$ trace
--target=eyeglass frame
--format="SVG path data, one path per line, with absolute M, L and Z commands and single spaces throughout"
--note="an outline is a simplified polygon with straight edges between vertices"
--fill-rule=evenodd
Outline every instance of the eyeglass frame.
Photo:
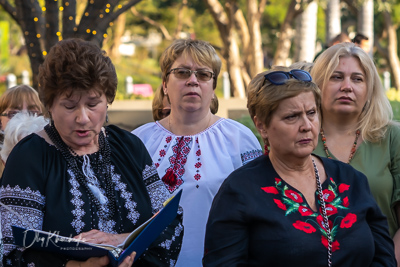
M 166 77 L 172 73 L 176 74 L 175 73 L 174 71 L 180 69 L 188 70 L 190 73 L 189 77 L 185 79 L 188 79 L 189 79 L 193 73 L 194 73 L 197 79 L 198 79 L 197 73 L 199 72 L 197 71 L 204 71 L 212 74 L 211 78 L 208 80 L 204 80 L 205 81 L 204 82 L 212 80 L 210 79 L 215 79 L 215 73 L 211 71 L 207 70 L 191 70 L 187 68 L 181 67 L 176 68 L 172 69 L 166 73 Z M 200 81 L 204 81 L 202 80 L 200 80 Z M 186 78 L 182 78 L 184 79 Z
M 307 82 L 312 82 L 312 78 L 309 72 L 299 69 L 293 69 L 288 72 L 282 71 L 273 71 L 268 73 L 264 75 L 264 83 L 265 85 L 265 80 L 268 80 L 271 84 L 276 85 L 282 85 L 286 83 L 286 81 L 292 78 L 293 78 L 300 81 Z M 270 74 L 281 73 L 285 75 L 287 79 L 286 79 L 282 82 L 275 82 L 269 78 Z M 307 75 L 309 79 L 305 80 L 297 78 L 299 77 L 294 73 L 292 72 L 297 71 Z
M 25 111 L 17 110 L 13 110 L 0 114 L 0 116 L 7 117 L 8 119 L 12 119 L 13 117 L 19 113 L 25 112 Z M 42 116 L 44 114 L 39 111 L 26 111 L 27 114 L 28 113 L 30 115 Z

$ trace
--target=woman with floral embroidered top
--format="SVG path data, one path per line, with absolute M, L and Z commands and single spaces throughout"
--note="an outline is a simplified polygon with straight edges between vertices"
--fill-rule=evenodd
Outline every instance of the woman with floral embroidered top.
M 320 94 L 317 85 L 311 81 L 311 75 L 303 70 L 276 67 L 272 70 L 258 74 L 250 83 L 248 89 L 248 109 L 257 129 L 270 149 L 269 153 L 258 158 L 231 173 L 221 186 L 212 204 L 206 229 L 204 266 L 333 266 L 337 267 L 350 266 L 396 266 L 393 243 L 389 235 L 387 222 L 370 192 L 365 176 L 348 165 L 341 162 L 319 157 L 311 154 L 318 142 Z
M 103 128 L 107 115 L 107 105 L 113 102 L 117 87 L 117 78 L 114 66 L 102 50 L 93 43 L 77 39 L 67 39 L 57 43 L 50 50 L 39 70 L 39 95 L 49 113 L 51 121 L 42 131 L 28 136 L 18 143 L 8 157 L 0 188 L 0 201 L 9 207 L 1 206 L 1 217 L 3 238 L 5 251 L 4 266 L 80 266 L 107 266 L 109 262 L 107 257 L 91 258 L 84 260 L 53 253 L 38 251 L 31 248 L 19 248 L 14 245 L 11 230 L 12 225 L 43 230 L 69 237 L 78 237 L 90 243 L 117 245 L 122 243 L 129 233 L 154 215 L 160 208 L 169 195 L 158 175 L 150 156 L 142 142 L 130 133 L 111 125 Z M 134 260 L 134 253 L 127 257 L 120 266 L 173 266 L 179 253 L 183 232 L 180 214 L 175 219 L 142 255 Z
M 177 266 L 192 267 L 202 266 L 205 226 L 212 200 L 222 182 L 230 172 L 262 154 L 261 146 L 252 132 L 241 124 L 229 119 L 224 119 L 212 114 L 210 107 L 221 66 L 221 62 L 214 49 L 209 43 L 198 40 L 176 40 L 164 52 L 160 59 L 163 83 L 164 94 L 168 96 L 171 107 L 171 114 L 162 120 L 147 124 L 137 129 L 132 132 L 142 139 L 156 165 L 158 172 L 170 194 L 175 194 L 179 189 L 183 189 L 181 201 L 183 209 L 183 223 L 185 231 L 181 252 L 177 262 Z

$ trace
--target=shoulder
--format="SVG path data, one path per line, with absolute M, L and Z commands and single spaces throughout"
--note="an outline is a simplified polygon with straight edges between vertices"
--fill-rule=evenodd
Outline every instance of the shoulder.
M 221 124 L 222 127 L 223 125 L 222 131 L 234 131 L 241 134 L 254 136 L 253 132 L 246 126 L 241 123 L 234 120 L 230 119 L 221 118 L 220 120 L 216 122 Z
M 354 184 L 359 184 L 363 183 L 366 185 L 368 185 L 367 177 L 361 172 L 357 170 L 349 164 L 342 162 L 338 160 L 326 158 L 324 157 L 320 157 L 314 154 L 314 156 L 318 157 L 322 162 L 326 173 L 328 177 L 329 178 L 327 179 L 332 178 L 335 180 L 342 180 L 347 182 L 345 183 L 350 183 L 354 182 Z
M 135 135 L 129 132 L 114 125 L 110 125 L 105 127 L 106 133 L 109 139 L 111 144 L 114 145 L 126 147 L 140 147 L 144 146 L 142 141 Z
M 244 186 L 244 179 L 246 182 L 246 184 L 252 184 L 257 182 L 263 175 L 258 174 L 263 173 L 269 175 L 275 172 L 270 162 L 269 157 L 265 155 L 262 155 L 242 166 L 233 171 L 227 178 L 223 183 L 231 184 L 239 186 Z

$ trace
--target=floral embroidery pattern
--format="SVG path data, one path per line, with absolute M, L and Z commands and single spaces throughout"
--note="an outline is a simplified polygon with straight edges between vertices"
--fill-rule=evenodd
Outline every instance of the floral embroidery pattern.
M 176 137 L 176 141 L 177 141 L 175 145 L 173 145 L 172 150 L 174 153 L 170 158 L 169 156 L 170 167 L 167 168 L 165 174 L 162 178 L 162 180 L 167 187 L 170 193 L 171 193 L 178 189 L 184 182 L 182 178 L 185 172 L 184 166 L 187 161 L 187 157 L 190 151 L 190 145 L 192 141 L 191 137 L 181 136 L 183 137 Z M 172 136 L 168 136 L 165 142 L 169 143 L 172 139 Z M 166 155 L 160 151 L 160 157 L 164 157 Z M 158 165 L 155 166 L 158 167 Z
M 335 239 L 338 229 L 347 229 L 352 227 L 357 221 L 357 215 L 352 213 L 347 213 L 344 217 L 337 215 L 333 220 L 329 219 L 328 222 L 329 226 L 325 225 L 323 220 L 321 208 L 316 212 L 309 208 L 302 194 L 291 189 L 290 190 L 286 184 L 284 184 L 280 178 L 275 178 L 275 186 L 261 187 L 264 192 L 282 197 L 280 199 L 274 198 L 273 200 L 277 207 L 285 211 L 285 216 L 298 212 L 302 216 L 303 220 L 297 220 L 292 224 L 294 228 L 309 234 L 318 233 L 316 234 L 321 234 L 321 244 L 328 248 L 327 232 L 326 231 L 328 226 L 332 236 L 332 252 L 336 251 L 340 249 L 340 245 L 339 241 Z M 349 204 L 349 200 L 347 196 L 341 196 L 345 191 L 349 190 L 350 186 L 344 183 L 337 185 L 332 178 L 330 178 L 328 188 L 323 190 L 323 198 L 325 202 L 328 219 L 332 215 L 338 214 L 338 210 L 348 210 Z M 317 192 L 316 191 L 318 203 L 321 203 Z

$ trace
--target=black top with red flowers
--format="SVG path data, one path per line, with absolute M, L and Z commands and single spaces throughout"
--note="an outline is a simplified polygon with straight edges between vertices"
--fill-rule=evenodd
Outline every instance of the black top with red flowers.
M 318 211 L 314 212 L 309 206 L 301 193 L 281 179 L 274 169 L 268 156 L 264 155 L 236 170 L 225 180 L 214 199 L 206 228 L 204 266 L 327 266 L 328 256 L 326 231 L 323 226 L 318 193 L 315 194 Z M 321 158 L 328 178 L 322 185 L 323 192 L 332 235 L 332 266 L 396 266 L 393 243 L 389 235 L 387 222 L 372 196 L 365 176 L 347 164 L 331 159 Z

